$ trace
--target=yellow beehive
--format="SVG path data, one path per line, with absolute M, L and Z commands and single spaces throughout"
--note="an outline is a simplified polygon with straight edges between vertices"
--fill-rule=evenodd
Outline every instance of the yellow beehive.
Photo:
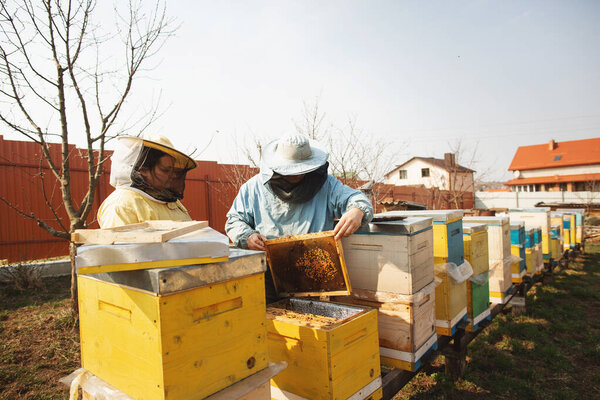
M 263 369 L 268 365 L 266 340 L 264 279 L 265 261 L 263 253 L 238 251 L 229 262 L 193 266 L 78 276 L 82 367 L 132 397 L 138 399 L 190 399 L 203 398 Z
M 270 304 L 267 308 L 267 322 L 269 357 L 272 360 L 280 360 L 288 362 L 288 367 L 271 380 L 272 397 L 276 399 L 346 399 L 350 398 L 363 399 L 380 399 L 382 395 L 381 387 L 379 351 L 379 341 L 377 331 L 377 312 L 373 310 L 345 305 L 293 298 Z
M 473 275 L 477 275 L 489 271 L 488 242 L 488 238 L 487 225 L 475 223 L 465 223 L 463 225 L 463 234 L 465 258 L 469 261 L 473 269 Z

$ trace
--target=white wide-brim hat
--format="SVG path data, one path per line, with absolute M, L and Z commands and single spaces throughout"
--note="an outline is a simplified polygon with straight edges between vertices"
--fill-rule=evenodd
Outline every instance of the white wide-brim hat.
M 284 176 L 305 174 L 316 170 L 327 162 L 329 153 L 323 149 L 319 143 L 302 135 L 297 134 L 282 137 L 267 144 L 264 148 L 262 154 L 262 162 L 263 166 L 279 174 Z

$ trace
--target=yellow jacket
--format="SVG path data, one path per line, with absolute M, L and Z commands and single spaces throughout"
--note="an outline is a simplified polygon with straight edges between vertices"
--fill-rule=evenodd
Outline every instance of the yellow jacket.
M 160 201 L 154 199 L 148 195 L 138 190 L 125 187 L 118 188 L 105 199 L 98 210 L 97 218 L 101 228 L 108 228 L 151 220 L 162 220 L 189 221 L 191 218 L 187 210 L 180 201 L 167 203 Z

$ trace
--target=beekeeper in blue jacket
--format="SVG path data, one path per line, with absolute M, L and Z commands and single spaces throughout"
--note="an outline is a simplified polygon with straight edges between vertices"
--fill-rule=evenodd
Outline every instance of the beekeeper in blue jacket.
M 264 240 L 283 236 L 325 231 L 333 229 L 337 238 L 351 235 L 363 224 L 370 222 L 373 216 L 373 208 L 369 199 L 359 191 L 342 184 L 337 178 L 328 174 L 328 154 L 318 143 L 300 135 L 290 135 L 271 142 L 263 148 L 260 173 L 249 180 L 242 186 L 227 215 L 226 232 L 236 247 L 258 250 L 265 250 Z M 339 222 L 334 226 L 334 218 L 339 218 Z

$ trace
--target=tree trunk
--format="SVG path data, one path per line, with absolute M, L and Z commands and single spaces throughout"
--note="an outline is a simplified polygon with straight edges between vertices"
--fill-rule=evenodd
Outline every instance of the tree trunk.
M 71 285 L 70 292 L 71 290 L 72 311 L 74 318 L 78 321 L 78 297 L 77 278 L 75 262 L 76 251 L 76 247 L 75 243 L 71 242 L 69 247 L 70 251 L 71 271 Z

